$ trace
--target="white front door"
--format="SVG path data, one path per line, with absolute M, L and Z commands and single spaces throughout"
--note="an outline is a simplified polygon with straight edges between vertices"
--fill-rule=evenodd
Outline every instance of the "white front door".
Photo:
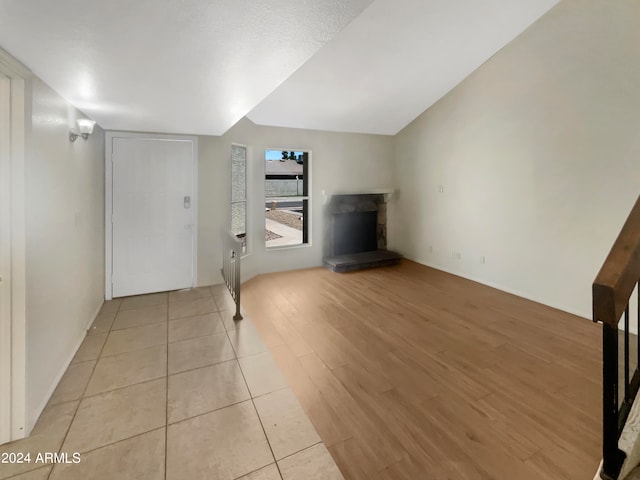
M 194 287 L 194 271 L 195 207 L 194 168 L 195 156 L 194 141 L 164 138 L 112 137 L 112 296 L 117 297 Z

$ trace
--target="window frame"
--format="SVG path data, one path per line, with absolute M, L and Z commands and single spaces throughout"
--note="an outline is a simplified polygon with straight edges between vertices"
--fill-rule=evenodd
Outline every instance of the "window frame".
M 277 147 L 273 148 L 265 148 L 263 156 L 263 166 L 264 170 L 262 176 L 265 189 L 263 197 L 263 205 L 265 205 L 270 201 L 306 201 L 306 211 L 303 209 L 303 219 L 302 242 L 297 244 L 268 246 L 266 238 L 264 241 L 265 250 L 270 251 L 300 248 L 307 248 L 312 246 L 312 224 L 311 220 L 312 202 L 312 184 L 310 180 L 312 159 L 312 150 L 307 148 L 282 148 Z M 266 190 L 266 161 L 267 163 L 266 154 L 269 151 L 274 151 L 301 152 L 306 154 L 306 160 L 303 164 L 303 193 L 306 188 L 306 195 L 286 196 L 268 196 Z M 263 225 L 266 233 L 266 214 Z
M 249 209 L 249 169 L 250 147 L 246 145 L 234 142 L 232 141 L 230 151 L 230 170 L 229 219 L 228 226 L 231 233 L 242 242 L 242 238 L 233 233 L 233 205 L 244 203 L 245 207 L 244 230 L 244 240 L 243 244 L 244 248 L 241 258 L 248 256 L 251 252 L 250 243 L 249 238 L 250 240 Z M 245 150 L 245 157 L 244 161 L 245 165 L 244 174 L 244 200 L 233 200 L 233 151 L 234 147 L 241 148 Z

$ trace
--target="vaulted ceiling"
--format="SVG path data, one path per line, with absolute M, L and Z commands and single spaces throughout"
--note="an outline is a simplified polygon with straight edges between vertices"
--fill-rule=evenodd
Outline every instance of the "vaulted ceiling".
M 221 135 L 244 116 L 259 124 L 349 132 L 395 134 L 552 7 L 558 0 L 147 0 L 113 0 L 94 2 L 75 0 L 0 0 L 0 47 L 11 53 L 66 99 L 106 129 L 214 135 Z

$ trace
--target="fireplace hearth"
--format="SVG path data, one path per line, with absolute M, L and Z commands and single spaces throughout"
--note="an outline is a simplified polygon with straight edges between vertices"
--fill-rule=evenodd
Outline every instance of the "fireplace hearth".
M 400 263 L 401 255 L 387 250 L 386 233 L 387 206 L 383 194 L 350 194 L 348 195 L 333 195 L 326 208 L 326 214 L 323 265 L 334 272 L 344 272 Z

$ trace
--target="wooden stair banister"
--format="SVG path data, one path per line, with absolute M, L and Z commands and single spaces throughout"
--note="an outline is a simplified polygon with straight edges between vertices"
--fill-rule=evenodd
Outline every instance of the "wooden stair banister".
M 629 304 L 631 296 L 640 279 L 640 198 L 639 196 L 592 286 L 593 314 L 593 321 L 603 323 L 603 464 L 600 474 L 601 478 L 609 480 L 617 479 L 626 456 L 618 447 L 618 439 L 623 429 L 640 384 L 640 370 L 636 369 L 631 379 L 629 373 Z M 619 381 L 618 376 L 618 347 L 619 323 L 624 314 L 624 362 L 625 367 L 624 382 L 624 399 L 620 405 L 618 396 Z
M 597 276 L 593 284 L 593 307 L 594 321 L 616 323 L 621 317 L 636 284 L 640 273 L 640 198 L 639 196 L 611 250 Z

